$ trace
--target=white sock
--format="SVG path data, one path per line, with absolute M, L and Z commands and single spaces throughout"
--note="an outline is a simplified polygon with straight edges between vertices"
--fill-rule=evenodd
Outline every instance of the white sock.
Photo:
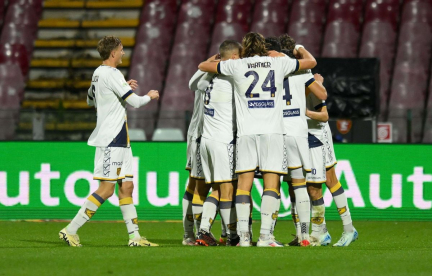
M 276 190 L 274 189 L 265 189 L 263 194 L 261 206 L 261 223 L 260 236 L 264 239 L 268 239 L 274 222 L 276 218 L 276 209 L 278 201 L 278 194 Z
M 200 228 L 200 230 L 205 230 L 206 232 L 210 232 L 211 225 L 212 225 L 216 215 L 219 203 L 218 199 L 212 196 L 209 196 L 205 201 L 203 207 L 202 218 Z
M 311 210 L 310 205 L 310 199 L 308 193 L 307 194 L 306 183 L 304 182 L 302 183 L 293 183 L 293 186 L 296 199 L 296 207 L 300 223 L 301 235 L 301 239 L 304 240 L 309 238 L 310 215 Z
M 343 224 L 344 230 L 344 232 L 353 232 L 354 230 L 352 223 L 352 221 L 349 208 L 347 203 L 347 199 L 343 188 L 340 183 L 339 181 L 334 187 L 330 189 L 331 192 L 341 218 Z
M 325 207 L 323 197 L 320 198 L 312 201 L 312 220 L 311 218 L 312 226 L 312 231 L 311 235 L 314 237 L 318 238 L 323 233 L 323 227 L 325 227 Z
M 140 239 L 140 238 L 137 215 L 136 209 L 133 203 L 132 197 L 129 197 L 121 199 L 120 198 L 119 203 L 120 207 L 127 229 L 129 235 L 129 239 Z
M 300 222 L 298 216 L 295 202 L 291 201 L 291 212 L 292 218 L 296 231 L 296 236 L 300 238 L 301 234 Z
M 232 201 L 225 199 L 221 199 L 219 206 L 220 209 L 221 223 L 223 225 L 222 230 L 222 236 L 225 229 L 225 234 L 230 236 L 231 237 L 235 237 L 237 234 L 236 227 L 237 229 L 236 222 L 236 210 L 234 206 Z
M 277 218 L 279 213 L 280 205 L 280 196 L 279 194 L 278 198 L 275 211 L 276 215 L 276 219 L 273 221 L 272 226 L 270 233 L 272 235 L 274 235 L 275 225 L 276 227 Z
M 182 201 L 182 205 L 183 211 L 182 216 L 183 214 L 183 219 L 184 235 L 188 237 L 194 235 L 193 231 L 194 223 L 192 209 L 192 204 L 193 192 L 186 190 Z
M 238 220 L 237 227 L 237 231 L 240 232 L 249 232 L 249 228 L 250 208 L 250 192 L 238 189 L 237 188 L 236 197 L 236 204 L 237 222 Z
M 75 235 L 80 227 L 81 227 L 89 220 L 90 220 L 97 210 L 103 203 L 104 201 L 100 196 L 95 193 L 91 194 L 84 203 L 74 218 L 66 228 L 67 232 L 70 234 Z
M 202 215 L 203 210 L 203 206 L 205 198 L 203 198 L 195 194 L 193 195 L 192 204 L 192 210 L 195 227 L 196 231 L 198 232 L 200 228 Z

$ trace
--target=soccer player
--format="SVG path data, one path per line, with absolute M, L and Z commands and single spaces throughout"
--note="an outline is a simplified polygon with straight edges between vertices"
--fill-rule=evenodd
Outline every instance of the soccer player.
M 101 65 L 94 71 L 90 88 L 88 92 L 87 103 L 91 106 L 95 106 L 97 113 L 97 124 L 88 141 L 88 145 L 96 147 L 94 166 L 94 179 L 100 180 L 99 188 L 89 196 L 70 224 L 59 232 L 59 237 L 71 246 L 77 247 L 81 245 L 77 231 L 95 214 L 98 209 L 107 199 L 113 195 L 116 182 L 119 187 L 118 192 L 120 208 L 129 234 L 128 246 L 159 246 L 150 242 L 144 237 L 140 236 L 136 209 L 132 200 L 133 185 L 132 164 L 132 153 L 128 134 L 126 110 L 126 103 L 138 108 L 159 97 L 158 91 L 152 90 L 142 97 L 135 95 L 132 90 L 138 86 L 135 80 L 126 81 L 122 73 L 116 67 L 122 62 L 123 46 L 118 38 L 111 36 L 106 36 L 99 41 L 97 49 L 103 61 Z
M 206 200 L 203 207 L 202 221 L 200 230 L 197 236 L 197 244 L 208 246 L 213 246 L 217 245 L 216 241 L 210 233 L 210 229 L 215 217 L 219 206 L 222 222 L 226 225 L 227 237 L 226 246 L 238 245 L 239 239 L 236 230 L 236 218 L 235 207 L 233 203 L 234 183 L 237 179 L 235 172 L 235 162 L 234 158 L 235 150 L 235 136 L 236 128 L 234 102 L 234 89 L 232 77 L 223 75 L 215 74 L 210 84 L 205 92 L 204 101 L 204 116 L 203 131 L 200 150 L 202 163 L 206 184 L 211 185 L 212 191 L 210 195 Z M 241 51 L 241 44 L 232 40 L 226 40 L 220 45 L 219 50 L 221 61 L 239 59 Z
M 286 174 L 286 162 L 284 162 L 283 120 L 282 116 L 283 106 L 281 94 L 283 90 L 283 82 L 284 76 L 296 71 L 300 68 L 305 69 L 312 69 L 316 64 L 315 58 L 304 50 L 304 59 L 300 60 L 289 59 L 288 57 L 270 57 L 265 45 L 264 37 L 260 34 L 251 32 L 244 37 L 242 43 L 242 59 L 217 62 L 209 60 L 198 65 L 201 70 L 233 77 L 235 92 L 235 102 L 237 126 L 236 172 L 238 176 L 238 188 L 236 194 L 236 209 L 238 221 L 238 231 L 240 235 L 239 245 L 245 247 L 251 246 L 248 228 L 250 213 L 250 193 L 252 186 L 256 167 L 263 173 L 264 191 L 261 207 L 261 224 L 260 237 L 256 246 L 265 247 L 274 247 L 279 246 L 270 237 L 270 231 L 276 215 L 275 211 L 279 194 L 279 175 Z
M 308 120 L 309 134 L 309 142 L 312 160 L 312 172 L 308 178 L 308 191 L 312 201 L 312 227 L 311 240 L 313 245 L 328 245 L 331 241 L 331 237 L 327 230 L 325 222 L 325 209 L 322 191 L 322 185 L 324 182 L 331 192 L 342 221 L 344 231 L 339 241 L 332 246 L 348 246 L 353 242 L 358 239 L 358 232 L 353 226 L 346 196 L 335 172 L 336 159 L 334 151 L 331 131 L 327 122 L 328 116 L 325 101 L 322 101 L 311 94 L 307 99 L 307 116 L 311 119 Z M 318 79 L 314 77 L 319 81 L 323 82 L 323 78 Z
M 183 220 L 184 234 L 182 244 L 191 246 L 195 245 L 196 238 L 193 231 L 194 223 L 198 232 L 198 228 L 199 230 L 203 203 L 198 193 L 197 187 L 205 187 L 199 148 L 202 131 L 203 115 L 203 93 L 209 84 L 212 77 L 212 75 L 202 71 L 198 70 L 192 77 L 189 83 L 189 88 L 195 93 L 194 102 L 194 109 L 188 131 L 187 136 L 187 159 L 186 170 L 190 171 L 188 185 L 184 194 L 182 202 L 183 212 Z

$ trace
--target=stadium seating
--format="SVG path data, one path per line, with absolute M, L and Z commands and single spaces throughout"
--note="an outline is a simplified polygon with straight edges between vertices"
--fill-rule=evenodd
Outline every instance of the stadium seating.
M 266 37 L 271 36 L 279 36 L 285 32 L 285 27 L 287 22 L 288 16 L 289 1 L 285 0 L 278 0 L 274 1 L 264 0 L 260 0 L 255 2 L 254 12 L 252 18 L 251 31 L 258 32 L 262 34 Z
M 389 85 L 393 64 L 393 60 L 395 53 L 395 48 L 397 33 L 399 9 L 399 0 L 384 0 L 386 1 L 369 0 L 366 5 L 365 12 L 365 20 L 364 24 L 359 57 L 376 57 L 380 59 L 380 94 L 381 114 L 385 113 L 387 109 L 387 104 L 389 92 Z
M 214 55 L 215 54 L 219 52 L 218 50 L 221 43 L 225 40 L 230 39 L 235 40 L 241 42 L 243 37 L 246 33 L 240 24 L 236 23 L 229 23 L 223 22 L 221 23 L 217 23 L 214 27 L 211 41 L 211 45 L 208 52 L 208 56 Z
M 0 4 L 0 30 L 3 25 L 5 14 L 6 7 L 6 3 L 5 1 L 1 1 Z
M 29 60 L 27 56 L 27 52 L 25 46 L 21 44 L 12 44 L 5 43 L 7 44 L 0 44 L 0 63 L 5 64 L 18 64 L 20 68 L 21 72 L 21 74 L 24 78 L 25 79 L 27 77 L 29 68 Z
M 424 134 L 422 138 L 422 142 L 425 143 L 432 143 L 432 78 L 430 78 L 429 87 L 429 95 L 427 105 L 425 112 L 426 114 L 426 118 L 423 130 L 424 130 Z
M 362 8 L 363 0 L 334 0 L 330 1 L 323 47 L 322 54 L 323 57 L 337 57 L 352 58 L 357 57 L 357 51 L 362 19 Z
M 152 138 L 153 141 L 183 141 L 184 139 L 184 137 L 182 132 L 180 129 L 172 128 L 159 128 L 155 130 L 155 131 Z
M 145 132 L 143 129 L 139 129 L 129 128 L 128 131 L 128 133 L 130 141 L 145 141 L 147 140 Z
M 179 15 L 177 22 L 177 24 L 182 24 L 180 23 L 188 22 L 192 24 L 197 24 L 206 26 L 208 25 L 210 26 L 213 22 L 213 20 L 208 20 L 209 15 L 212 19 L 215 12 L 216 4 L 215 6 L 216 0 L 184 0 L 180 8 Z
M 303 45 L 315 56 L 320 56 L 321 52 L 321 43 L 323 34 L 323 30 L 326 16 L 327 0 L 294 0 L 292 4 L 288 29 L 288 34 L 294 38 L 296 42 Z
M 215 23 L 219 23 L 223 22 L 230 23 L 237 23 L 242 27 L 244 32 L 248 32 L 251 19 L 251 14 L 253 6 L 253 0 L 220 0 L 218 4 L 216 15 L 216 19 Z
M 432 28 L 432 2 L 428 0 L 405 0 L 404 2 L 402 16 L 402 22 L 421 22 L 429 24 Z

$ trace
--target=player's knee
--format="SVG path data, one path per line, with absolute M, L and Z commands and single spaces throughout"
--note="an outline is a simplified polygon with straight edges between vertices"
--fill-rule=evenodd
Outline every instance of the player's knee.
M 308 185 L 307 190 L 309 195 L 312 200 L 316 200 L 320 198 L 322 195 L 322 190 L 316 186 Z
M 134 188 L 134 185 L 132 181 L 125 181 L 127 182 L 123 182 L 121 186 L 122 191 L 128 193 L 132 193 Z

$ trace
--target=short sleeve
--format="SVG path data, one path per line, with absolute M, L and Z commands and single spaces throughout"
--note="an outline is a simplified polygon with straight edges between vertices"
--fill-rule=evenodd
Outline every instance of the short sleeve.
M 299 70 L 299 62 L 297 59 L 293 59 L 288 57 L 280 57 L 275 59 L 280 63 L 280 65 L 284 74 L 284 76 L 286 76 L 290 74 Z
M 311 85 L 315 82 L 314 76 L 311 73 L 307 73 L 305 76 L 305 87 L 309 87 Z
M 108 80 L 110 87 L 116 95 L 120 97 L 124 100 L 125 100 L 133 93 L 132 89 L 126 81 L 123 75 L 119 70 L 115 70 L 111 75 L 109 79 Z
M 228 76 L 232 76 L 234 75 L 236 60 L 228 60 L 226 61 L 222 61 L 218 63 L 217 70 L 219 74 Z

